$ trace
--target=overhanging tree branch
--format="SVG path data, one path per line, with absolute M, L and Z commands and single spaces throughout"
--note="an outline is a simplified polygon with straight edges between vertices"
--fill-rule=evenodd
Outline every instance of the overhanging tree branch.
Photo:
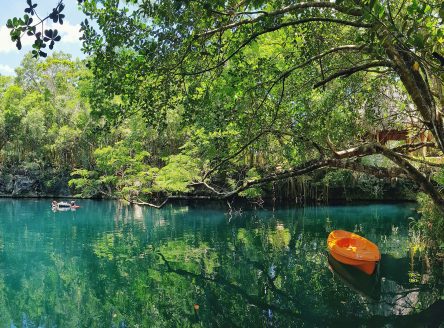
M 335 157 L 339 159 L 376 154 L 381 154 L 388 158 L 407 174 L 410 178 L 418 184 L 423 191 L 428 194 L 439 207 L 444 211 L 444 199 L 438 191 L 434 184 L 430 181 L 417 169 L 410 163 L 403 156 L 392 149 L 387 148 L 377 143 L 370 143 L 339 152 L 334 152 Z
M 344 51 L 360 51 L 364 50 L 365 46 L 366 45 L 342 45 L 344 46 L 340 46 L 333 48 L 332 48 L 324 52 L 317 55 L 311 57 L 304 62 L 291 68 L 280 75 L 277 80 L 278 81 L 283 78 L 288 77 L 292 72 L 296 70 L 304 67 L 317 60 L 321 59 L 326 56 L 333 53 Z
M 362 23 L 358 21 L 349 21 L 338 19 L 329 18 L 321 17 L 311 17 L 304 19 L 296 20 L 287 22 L 270 27 L 254 33 L 244 41 L 229 55 L 227 57 L 216 64 L 208 68 L 199 71 L 191 72 L 182 72 L 181 74 L 185 76 L 193 75 L 197 75 L 214 70 L 215 69 L 222 66 L 226 63 L 237 54 L 246 46 L 254 40 L 260 36 L 269 33 L 273 32 L 285 27 L 294 26 L 311 22 L 325 22 L 334 23 L 351 26 L 358 27 L 367 28 L 371 28 L 373 25 Z M 198 38 L 198 36 L 195 37 Z
M 404 150 L 409 148 L 402 146 L 392 149 L 387 148 L 380 144 L 376 143 L 369 143 L 360 146 L 336 152 L 330 144 L 335 158 L 313 160 L 302 164 L 290 170 L 272 174 L 266 177 L 258 179 L 245 181 L 242 185 L 235 189 L 224 194 L 218 192 L 218 197 L 223 199 L 232 197 L 243 191 L 255 186 L 292 177 L 304 175 L 320 169 L 330 167 L 348 169 L 380 177 L 390 178 L 397 177 L 408 177 L 418 184 L 421 189 L 430 196 L 439 207 L 444 210 L 444 200 L 433 182 L 428 180 L 424 175 L 403 157 L 404 155 L 396 152 L 395 150 Z M 374 154 L 381 154 L 393 162 L 398 167 L 390 168 L 385 168 L 362 164 L 358 158 Z M 428 143 L 412 144 L 413 148 L 422 147 Z
M 355 160 L 346 161 L 337 159 L 326 159 L 322 160 L 309 161 L 298 166 L 291 170 L 279 173 L 276 173 L 260 179 L 246 181 L 243 185 L 232 191 L 225 194 L 222 198 L 229 198 L 240 193 L 241 192 L 255 186 L 286 179 L 307 174 L 326 167 L 347 169 L 375 176 L 381 178 L 405 177 L 406 175 L 402 169 L 396 168 L 383 168 L 369 165 L 365 165 Z
M 326 84 L 331 81 L 337 78 L 344 76 L 349 76 L 355 73 L 362 71 L 364 71 L 370 68 L 379 67 L 393 67 L 392 63 L 389 61 L 373 61 L 368 63 L 350 68 L 341 70 L 331 75 L 325 79 L 315 84 L 314 87 L 315 89 Z
M 437 145 L 433 142 L 421 142 L 419 143 L 407 144 L 396 147 L 391 149 L 392 151 L 397 152 L 399 153 L 404 151 L 411 152 L 418 150 L 422 148 L 427 147 L 437 148 Z
M 440 163 L 435 163 L 417 158 L 408 155 L 402 154 L 399 155 L 411 161 L 417 162 L 423 164 L 427 166 L 433 167 L 444 168 L 444 164 Z
M 236 157 L 244 151 L 245 149 L 258 140 L 267 133 L 274 132 L 274 130 L 266 128 L 262 130 L 245 144 L 237 151 L 223 160 L 221 162 L 205 173 L 202 179 L 203 182 L 213 173 L 219 168 L 230 160 Z M 272 127 L 277 118 L 277 113 L 281 104 L 282 100 L 284 96 L 285 84 L 285 76 L 276 80 L 272 84 L 267 91 L 264 97 L 259 105 L 256 110 L 262 107 L 266 99 L 271 92 L 275 85 L 282 79 L 282 89 L 280 94 L 278 103 L 276 106 L 276 110 L 272 120 L 270 124 Z
M 341 7 L 334 3 L 330 2 L 307 2 L 288 6 L 272 12 L 264 13 L 263 14 L 251 19 L 247 19 L 236 22 L 219 27 L 205 32 L 196 36 L 199 37 L 207 37 L 215 34 L 221 32 L 238 27 L 243 25 L 250 24 L 258 22 L 267 17 L 282 15 L 294 11 L 307 9 L 314 8 L 324 8 L 333 9 L 342 13 L 358 17 L 362 15 L 362 10 L 355 8 L 347 8 Z
M 268 183 L 285 179 L 292 177 L 304 175 L 319 169 L 327 167 L 332 159 L 326 159 L 324 160 L 315 160 L 304 163 L 296 167 L 291 170 L 272 174 L 266 177 L 260 179 L 250 180 L 245 181 L 241 186 L 225 194 L 222 198 L 229 198 L 238 194 L 243 191 L 248 189 L 254 186 Z
M 269 130 L 262 130 L 235 152 L 227 157 L 212 168 L 205 173 L 202 179 L 202 181 L 204 181 L 213 173 L 219 168 L 230 160 L 236 157 L 240 154 L 248 147 L 259 139 L 264 135 L 267 133 L 272 132 Z

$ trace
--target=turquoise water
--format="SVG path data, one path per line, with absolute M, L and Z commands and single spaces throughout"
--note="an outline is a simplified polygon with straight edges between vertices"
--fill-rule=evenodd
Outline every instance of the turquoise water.
M 126 206 L 110 201 L 80 201 L 81 208 L 77 211 L 51 212 L 50 201 L 2 199 L 0 203 L 0 327 L 228 327 L 351 326 L 376 326 L 389 323 L 393 326 L 425 325 L 425 320 L 440 320 L 439 312 L 422 309 L 439 307 L 443 291 L 442 270 L 429 270 L 426 257 L 410 256 L 408 238 L 409 223 L 416 215 L 412 204 L 289 208 L 278 210 L 245 211 L 229 217 L 225 208 L 218 208 L 213 204 L 189 206 L 168 206 L 161 210 Z M 377 243 L 383 253 L 378 275 L 371 278 L 328 260 L 325 241 L 332 228 L 355 231 Z

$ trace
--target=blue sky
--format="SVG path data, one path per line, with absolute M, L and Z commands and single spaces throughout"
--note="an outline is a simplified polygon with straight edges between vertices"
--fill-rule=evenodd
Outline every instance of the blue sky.
M 0 75 L 14 75 L 14 69 L 19 66 L 21 61 L 26 53 L 31 50 L 32 37 L 22 41 L 23 47 L 21 51 L 17 50 L 14 43 L 10 41 L 9 32 L 10 30 L 6 28 L 6 20 L 13 17 L 19 17 L 24 15 L 24 9 L 27 7 L 26 0 L 0 0 Z M 65 7 L 64 12 L 66 16 L 63 25 L 56 24 L 55 26 L 52 26 L 52 21 L 45 25 L 46 28 L 56 28 L 60 33 L 62 40 L 55 45 L 54 51 L 61 51 L 72 54 L 74 58 L 84 58 L 85 56 L 81 51 L 81 42 L 79 38 L 81 35 L 79 31 L 80 27 L 80 22 L 85 19 L 84 14 L 78 9 L 77 0 L 64 0 Z M 32 0 L 38 4 L 37 11 L 40 17 L 45 16 L 49 13 L 56 3 L 57 5 L 57 0 Z M 52 54 L 48 48 L 48 54 Z

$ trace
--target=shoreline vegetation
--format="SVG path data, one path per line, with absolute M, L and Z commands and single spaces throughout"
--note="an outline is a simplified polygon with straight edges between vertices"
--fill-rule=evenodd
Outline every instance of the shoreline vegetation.
M 382 180 L 371 180 L 350 178 L 342 180 L 341 176 L 334 181 L 328 179 L 328 172 L 309 181 L 292 179 L 287 181 L 279 182 L 263 187 L 259 193 L 253 197 L 241 197 L 235 194 L 228 198 L 221 198 L 204 190 L 199 193 L 187 192 L 172 194 L 160 193 L 156 196 L 156 200 L 167 199 L 172 201 L 177 200 L 219 200 L 223 201 L 233 199 L 243 200 L 245 203 L 260 204 L 264 202 L 292 203 L 296 204 L 321 204 L 340 203 L 394 201 L 416 201 L 418 191 L 416 187 L 403 181 L 392 181 L 388 183 Z M 0 184 L 0 197 L 7 198 L 56 198 L 111 199 L 128 201 L 125 196 L 118 193 L 88 195 L 75 193 L 75 189 L 69 186 L 69 175 L 59 176 L 59 183 L 50 187 L 57 192 L 50 192 L 44 189 L 49 181 L 41 181 L 23 174 L 19 175 L 5 174 L 0 173 L 3 178 Z

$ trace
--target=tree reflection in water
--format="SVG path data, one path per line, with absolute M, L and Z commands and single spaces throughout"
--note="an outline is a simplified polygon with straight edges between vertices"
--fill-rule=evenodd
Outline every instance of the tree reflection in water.
M 50 258 L 43 267 L 37 267 L 26 274 L 16 273 L 0 274 L 0 310 L 1 322 L 17 323 L 26 321 L 28 325 L 55 326 L 166 327 L 217 326 L 244 327 L 249 325 L 264 326 L 375 326 L 387 323 L 414 326 L 436 323 L 443 320 L 443 274 L 426 267 L 416 258 L 413 267 L 408 252 L 408 223 L 406 218 L 412 215 L 411 211 L 400 205 L 387 207 L 352 207 L 292 209 L 277 211 L 244 212 L 243 216 L 228 220 L 221 211 L 188 207 L 169 207 L 160 211 L 145 209 L 132 210 L 126 207 L 114 207 L 114 213 L 108 214 L 114 224 L 105 230 L 93 232 L 76 228 L 77 242 L 89 245 L 76 253 L 68 251 L 62 256 L 57 245 L 53 244 Z M 329 231 L 338 228 L 353 230 L 358 223 L 364 236 L 377 242 L 383 254 L 378 276 L 365 281 L 354 272 L 330 262 L 331 272 L 325 242 Z M 11 280 L 20 282 L 20 293 L 12 287 Z M 3 260 L 12 264 L 11 259 L 2 252 Z M 71 241 L 72 250 L 77 247 L 76 241 Z

